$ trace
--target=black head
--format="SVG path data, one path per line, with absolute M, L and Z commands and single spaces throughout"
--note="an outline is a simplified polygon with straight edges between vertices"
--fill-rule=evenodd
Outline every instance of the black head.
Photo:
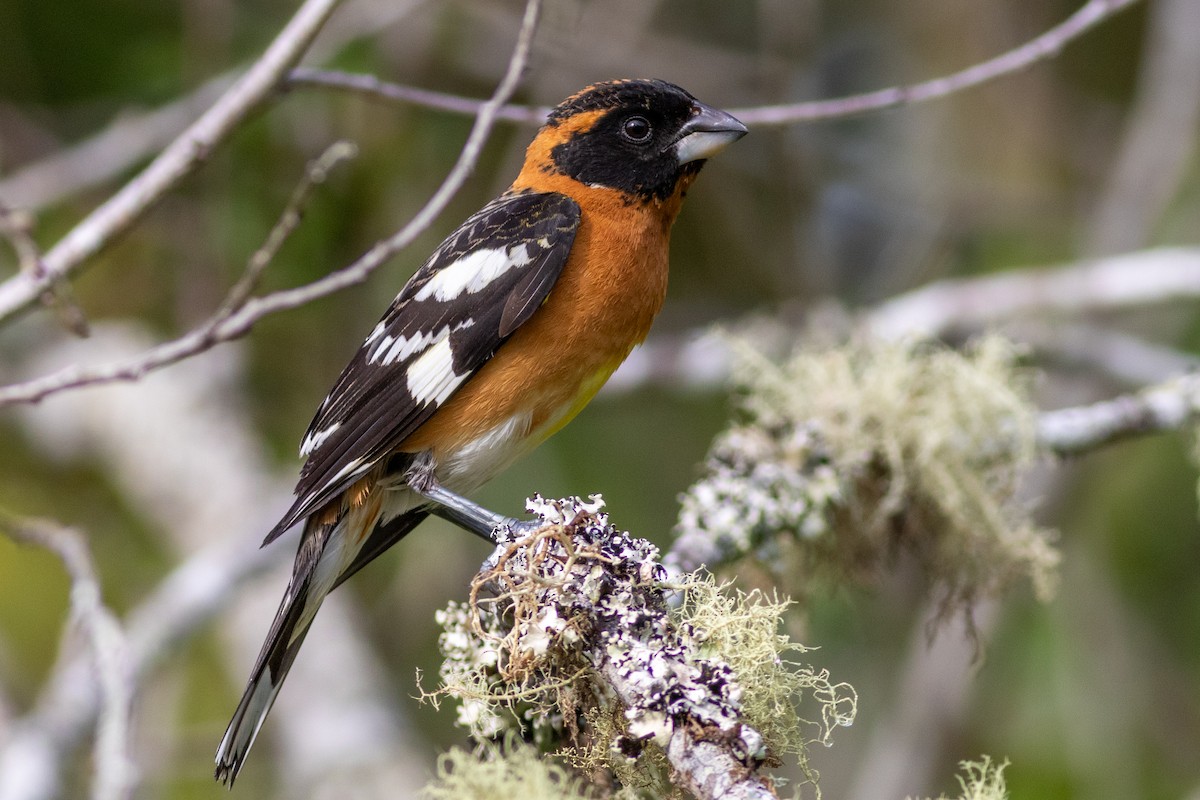
M 665 199 L 674 192 L 681 177 L 698 172 L 703 161 L 746 133 L 746 127 L 732 116 L 704 104 L 679 87 L 660 80 L 622 80 L 592 85 L 558 105 L 548 117 L 547 128 L 562 134 L 560 142 L 549 153 L 555 169 L 585 184 L 615 189 L 646 199 Z

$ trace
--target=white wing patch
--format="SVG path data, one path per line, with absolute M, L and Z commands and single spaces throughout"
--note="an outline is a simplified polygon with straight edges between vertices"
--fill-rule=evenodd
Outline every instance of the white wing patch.
M 468 375 L 455 373 L 453 366 L 453 353 L 447 328 L 446 335 L 426 350 L 407 367 L 407 388 L 414 401 L 419 404 L 433 403 L 440 405 L 454 392 Z
M 523 267 L 532 262 L 532 258 L 525 243 L 521 243 L 510 248 L 482 249 L 471 252 L 437 271 L 414 296 L 415 301 L 433 299 L 444 302 L 452 300 L 464 293 L 477 293 L 509 270 Z
M 315 431 L 306 437 L 303 442 L 300 449 L 300 454 L 303 458 L 309 455 L 323 444 L 326 439 L 341 427 L 341 422 L 335 422 L 334 424 L 320 431 Z
M 434 333 L 424 332 L 419 332 L 410 337 L 402 336 L 394 338 L 390 335 L 384 336 L 372 352 L 368 360 L 369 363 L 378 363 L 386 365 L 406 359 L 415 353 L 425 348 L 439 338 L 448 335 L 448 328 L 444 328 L 439 332 Z

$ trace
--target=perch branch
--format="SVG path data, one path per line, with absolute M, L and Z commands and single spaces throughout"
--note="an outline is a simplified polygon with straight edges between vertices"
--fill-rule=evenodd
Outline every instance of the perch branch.
M 527 506 L 541 518 L 542 528 L 523 536 L 500 533 L 500 545 L 473 584 L 472 602 L 479 609 L 478 587 L 489 586 L 492 601 L 511 602 L 515 621 L 503 644 L 516 664 L 524 654 L 563 651 L 565 659 L 582 658 L 615 695 L 630 725 L 615 745 L 629 757 L 637 754 L 652 741 L 663 749 L 679 783 L 700 800 L 778 798 L 770 781 L 759 772 L 768 752 L 761 735 L 743 721 L 736 678 L 726 664 L 701 657 L 693 642 L 678 632 L 669 616 L 661 582 L 666 575 L 654 546 L 611 527 L 598 502 L 584 503 L 576 499 L 551 501 L 535 498 Z

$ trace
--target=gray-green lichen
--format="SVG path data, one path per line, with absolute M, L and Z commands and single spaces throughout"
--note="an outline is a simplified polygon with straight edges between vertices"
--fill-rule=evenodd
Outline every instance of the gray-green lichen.
M 739 421 L 716 439 L 706 460 L 704 476 L 683 495 L 676 542 L 664 560 L 668 567 L 685 573 L 706 564 L 712 567 L 779 546 L 781 533 L 795 545 L 803 571 L 788 585 L 805 585 L 811 574 L 830 571 L 856 579 L 870 579 L 899 551 L 915 554 L 944 610 L 970 607 L 979 597 L 999 590 L 1021 575 L 1030 579 L 1039 598 L 1051 594 L 1058 557 L 1048 532 L 1038 528 L 1017 496 L 1018 485 L 1035 461 L 1035 410 L 1028 397 L 1028 379 L 1016 365 L 1013 347 L 998 337 L 987 337 L 961 352 L 931 343 L 889 343 L 862 339 L 838 346 L 799 350 L 782 363 L 773 362 L 745 341 L 734 341 Z

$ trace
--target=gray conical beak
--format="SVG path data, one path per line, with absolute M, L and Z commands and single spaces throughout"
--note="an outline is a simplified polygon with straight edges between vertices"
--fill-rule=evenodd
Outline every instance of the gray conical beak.
M 674 147 L 679 164 L 710 158 L 747 133 L 745 125 L 728 113 L 697 102 L 695 107 L 696 113 L 683 126 Z

